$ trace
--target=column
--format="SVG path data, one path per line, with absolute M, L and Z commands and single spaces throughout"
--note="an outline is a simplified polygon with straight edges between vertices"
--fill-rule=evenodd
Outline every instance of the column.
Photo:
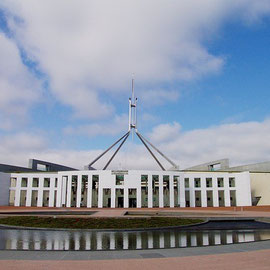
M 14 206 L 20 206 L 20 193 L 21 181 L 21 177 L 17 177 L 17 183 L 15 193 L 15 197 Z
M 114 187 L 112 187 L 111 190 L 111 208 L 115 208 L 115 200 L 116 194 L 115 193 L 116 191 Z
M 87 187 L 88 185 L 87 194 L 87 208 L 91 208 L 92 206 L 92 175 L 88 175 L 88 183 Z
M 230 197 L 229 181 L 228 177 L 224 177 L 224 195 L 225 207 L 227 207 L 231 206 Z
M 196 233 L 192 233 L 191 236 L 191 246 L 197 246 L 197 237 Z
M 227 232 L 226 235 L 226 243 L 229 244 L 233 243 L 233 236 L 232 232 Z
M 26 206 L 29 207 L 31 206 L 32 192 L 32 183 L 33 179 L 32 177 L 28 177 L 27 189 L 26 196 Z
M 112 232 L 110 234 L 110 250 L 115 250 L 115 234 L 116 233 Z
M 181 233 L 181 235 L 179 237 L 179 246 L 182 247 L 186 247 L 187 245 L 187 237 L 186 233 Z
M 216 232 L 214 236 L 214 241 L 215 245 L 217 245 L 221 244 L 221 237 L 220 233 Z
M 137 232 L 136 235 L 136 249 L 142 249 L 142 243 L 141 232 Z
M 128 208 L 128 188 L 124 187 L 124 208 Z
M 96 235 L 97 248 L 95 249 L 99 250 L 102 250 L 102 233 L 101 232 L 97 232 Z
M 101 186 L 102 180 L 101 182 L 101 177 L 99 177 L 98 193 L 98 208 L 103 208 L 103 186 Z
M 208 246 L 209 244 L 209 237 L 208 233 L 203 233 L 203 237 L 202 235 L 203 239 L 203 244 L 204 246 Z
M 170 248 L 174 248 L 176 244 L 175 235 L 174 231 L 173 233 L 172 231 L 170 234 Z
M 27 250 L 29 249 L 29 232 L 25 230 L 22 232 L 22 237 L 23 238 L 22 241 L 23 239 L 22 247 L 23 245 L 22 249 Z
M 165 244 L 164 238 L 164 234 L 163 232 L 162 234 L 160 230 L 159 237 L 159 246 L 160 248 L 164 248 L 164 242 Z
M 64 242 L 64 250 L 69 250 L 70 246 L 70 239 L 68 235 L 65 235 Z
M 128 240 L 128 234 L 124 232 L 123 235 L 123 249 L 128 249 L 128 243 L 129 245 Z
M 141 208 L 141 184 L 140 182 L 140 186 L 138 189 L 137 187 L 136 194 L 137 208 Z
M 81 204 L 81 197 L 82 181 L 82 175 L 78 175 L 77 178 L 77 185 L 76 200 L 76 207 L 79 208 L 80 208 Z
M 212 182 L 213 186 L 213 206 L 215 207 L 219 207 L 219 200 L 218 195 L 217 182 L 217 178 L 215 178 L 217 177 L 213 178 L 213 184 Z
M 60 205 L 61 208 L 63 205 L 66 206 L 66 202 L 67 198 L 66 199 L 67 191 L 67 181 L 68 177 L 66 176 L 62 176 L 61 179 L 61 183 L 62 183 L 61 187 L 62 193 Z
M 61 207 L 62 192 L 60 191 L 62 191 L 62 187 L 63 181 L 62 176 L 58 175 L 57 174 L 58 183 L 56 189 L 57 190 L 56 195 L 56 199 L 55 197 L 56 203 L 56 207 Z
M 189 178 L 189 182 L 190 190 L 189 188 L 190 194 L 189 194 L 190 196 L 190 207 L 195 207 L 195 197 L 194 182 L 194 178 L 192 177 L 193 178 Z
M 185 188 L 184 177 L 180 176 L 179 179 L 179 189 L 178 191 L 179 195 L 177 196 L 180 196 L 180 207 L 186 207 L 185 198 Z
M 160 175 L 158 175 L 159 179 L 159 208 L 163 208 L 164 206 L 163 190 L 163 175 L 158 174 Z
M 46 250 L 52 250 L 52 241 L 50 237 L 47 237 L 46 240 Z
M 169 186 L 170 190 L 169 188 L 170 203 L 170 207 L 173 208 L 174 208 L 174 186 L 173 175 L 169 175 Z
M 38 192 L 38 196 L 37 205 L 38 207 L 42 207 L 43 205 L 43 193 L 44 181 L 44 177 L 40 178 L 42 177 L 39 177 L 39 181 Z
M 53 178 L 50 178 L 50 183 L 49 198 L 49 207 L 53 207 L 54 205 L 54 201 L 56 200 L 55 195 L 55 177 L 51 177 Z
M 148 232 L 148 248 L 151 249 L 153 248 L 153 233 L 152 232 Z
M 72 177 L 73 176 L 69 175 L 67 177 L 67 184 L 66 191 L 67 189 L 66 200 L 66 207 L 71 207 L 71 191 Z
M 74 232 L 74 241 L 75 247 L 74 248 L 75 250 L 79 250 L 80 248 L 80 234 L 78 232 Z
M 148 208 L 152 208 L 153 206 L 153 192 L 152 179 L 152 175 L 148 175 Z
M 37 233 L 34 233 L 34 250 L 40 250 L 40 236 L 39 232 L 35 232 Z
M 203 207 L 207 207 L 207 201 L 206 186 L 206 180 L 204 176 L 202 179 L 201 177 L 201 206 Z
M 91 233 L 90 232 L 86 232 L 85 235 L 85 250 L 91 250 Z

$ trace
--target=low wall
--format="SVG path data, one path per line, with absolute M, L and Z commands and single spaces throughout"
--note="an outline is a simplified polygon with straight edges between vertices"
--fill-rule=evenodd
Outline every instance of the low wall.
M 0 205 L 3 206 L 7 206 L 9 203 L 9 194 L 10 178 L 10 174 L 8 173 L 4 173 L 0 172 Z

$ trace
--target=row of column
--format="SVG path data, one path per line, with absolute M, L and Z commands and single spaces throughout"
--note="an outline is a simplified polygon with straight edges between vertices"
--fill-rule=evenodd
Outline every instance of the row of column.
M 46 188 L 43 187 L 44 178 L 39 178 L 39 188 L 35 188 L 30 185 L 25 188 L 20 188 L 21 184 L 21 177 L 17 178 L 17 188 L 10 188 L 10 190 L 15 190 L 15 206 L 20 206 L 20 202 L 21 190 L 26 190 L 26 206 L 31 206 L 32 196 L 32 191 L 37 190 L 37 206 L 42 208 L 43 202 L 43 191 L 49 191 L 49 199 L 48 206 L 51 207 L 55 206 L 58 207 L 64 206 L 69 207 L 71 206 L 71 192 L 72 176 L 63 176 L 62 179 L 59 179 L 57 188 L 55 188 L 55 177 L 50 178 L 50 187 Z M 207 191 L 212 191 L 213 204 L 214 208 L 219 206 L 219 196 L 218 191 L 224 191 L 224 206 L 231 206 L 230 197 L 230 190 L 236 190 L 229 188 L 195 188 L 192 184 L 193 181 L 190 181 L 191 187 L 186 189 L 184 186 L 184 179 L 179 177 L 178 178 L 178 203 L 181 207 L 185 207 L 186 205 L 185 191 L 189 191 L 190 206 L 195 208 L 195 191 L 201 191 L 201 207 L 207 207 Z M 115 195 L 116 189 L 123 189 L 124 207 L 129 208 L 129 195 L 128 193 L 129 189 L 136 189 L 137 208 L 141 208 L 141 186 L 137 187 L 116 186 L 112 187 L 104 187 L 99 178 L 98 199 L 98 207 L 103 208 L 103 189 L 111 189 L 111 208 L 115 208 Z M 80 207 L 81 201 L 82 175 L 77 175 L 76 207 Z M 152 175 L 148 175 L 148 208 L 153 208 L 153 198 Z M 92 207 L 92 175 L 88 175 L 87 204 L 88 209 Z M 174 186 L 173 175 L 169 175 L 169 180 L 170 184 L 169 187 L 170 207 L 174 207 Z M 159 207 L 164 207 L 163 182 L 163 175 L 159 175 Z M 28 178 L 28 181 L 32 181 L 32 178 Z M 57 195 L 55 196 L 55 190 Z
M 117 236 L 114 232 L 106 233 L 98 232 L 94 234 L 88 233 L 81 234 L 78 232 L 74 232 L 72 236 L 66 233 L 61 234 L 52 232 L 44 237 L 39 233 L 32 234 L 27 231 L 12 233 L 3 244 L 4 244 L 3 248 L 8 249 L 39 250 L 117 250 L 121 249 L 125 250 L 130 249 L 140 249 L 167 248 L 201 246 L 215 245 L 236 243 L 245 242 L 250 242 L 255 240 L 255 235 L 251 232 L 241 232 L 234 235 L 232 232 L 220 233 L 215 231 L 214 235 L 204 232 L 202 234 L 194 232 L 189 234 L 185 233 L 168 233 L 165 235 L 162 231 L 155 235 L 151 232 L 143 235 L 139 232 L 132 236 L 131 240 L 128 233 L 122 233 L 121 239 L 119 239 L 119 233 Z
M 49 194 L 49 201 L 48 206 L 51 207 L 55 206 L 55 191 L 59 192 L 59 188 L 55 188 L 55 184 L 56 178 L 54 177 L 50 178 L 50 187 L 47 188 L 43 187 L 44 183 L 44 178 L 48 178 L 49 177 L 39 178 L 39 187 L 32 187 L 32 184 L 24 188 L 20 188 L 22 179 L 21 177 L 17 177 L 17 187 L 15 188 L 10 188 L 10 190 L 15 190 L 15 197 L 14 206 L 20 206 L 21 193 L 22 189 L 26 191 L 26 206 L 31 206 L 32 198 L 32 191 L 37 191 L 37 206 L 42 208 L 43 204 L 43 192 L 48 190 Z M 34 177 L 29 177 L 28 180 L 32 183 Z

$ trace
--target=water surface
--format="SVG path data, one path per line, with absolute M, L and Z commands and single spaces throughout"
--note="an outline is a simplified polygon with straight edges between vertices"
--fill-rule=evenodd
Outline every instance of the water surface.
M 174 229 L 168 230 L 137 231 L 115 232 L 66 231 L 23 230 L 3 229 L 0 232 L 0 249 L 15 250 L 103 250 L 118 250 L 151 249 L 197 247 L 201 246 L 224 245 L 228 244 L 250 242 L 270 239 L 270 230 L 214 230 L 192 231 L 186 231 Z

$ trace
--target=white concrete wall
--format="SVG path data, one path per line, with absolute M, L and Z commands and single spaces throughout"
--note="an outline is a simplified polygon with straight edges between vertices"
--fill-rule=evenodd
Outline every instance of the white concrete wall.
M 7 206 L 9 203 L 9 195 L 10 177 L 10 173 L 4 173 L 0 172 L 0 182 L 1 186 L 0 191 L 0 205 L 5 206 Z
M 258 205 L 270 205 L 270 173 L 256 172 L 252 172 L 251 174 L 250 172 L 251 180 L 251 191 L 252 197 L 261 197 L 261 198 L 258 203 Z
M 251 196 L 251 190 L 250 173 L 248 172 L 241 172 L 243 173 L 235 174 L 234 174 L 237 180 L 235 184 L 236 184 L 236 198 L 237 206 L 251 206 L 252 204 Z M 248 181 L 247 182 L 247 177 L 250 180 Z M 249 196 L 245 195 L 247 194 L 250 194 Z
M 170 207 L 174 207 L 174 194 L 173 177 L 178 176 L 179 183 L 178 198 L 178 202 L 180 202 L 180 207 L 186 207 L 185 190 L 190 191 L 190 206 L 195 207 L 195 191 L 201 191 L 201 207 L 207 207 L 207 190 L 213 191 L 213 206 L 219 207 L 218 191 L 224 191 L 224 202 L 225 206 L 230 206 L 230 190 L 236 190 L 236 200 L 237 206 L 247 206 L 251 205 L 251 200 L 250 177 L 248 172 L 238 173 L 216 172 L 188 172 L 166 171 L 144 171 L 132 170 L 124 172 L 124 183 L 121 185 L 116 185 L 116 176 L 117 172 L 109 170 L 97 170 L 95 171 L 73 171 L 54 173 L 15 173 L 10 176 L 17 178 L 17 187 L 9 189 L 16 190 L 15 206 L 20 206 L 20 194 L 21 190 L 27 190 L 26 206 L 31 206 L 31 202 L 32 190 L 38 190 L 38 197 L 37 206 L 43 206 L 43 191 L 49 191 L 49 208 L 54 206 L 61 207 L 71 207 L 72 176 L 77 176 L 78 181 L 77 186 L 75 207 L 80 207 L 81 201 L 81 184 L 83 175 L 88 175 L 87 207 L 92 207 L 92 179 L 93 175 L 99 175 L 98 205 L 99 209 L 103 207 L 103 189 L 111 189 L 111 208 L 115 208 L 115 188 L 123 189 L 124 197 L 124 208 L 129 208 L 128 193 L 128 189 L 136 189 L 137 199 L 137 207 L 141 208 L 141 175 L 148 175 L 148 207 L 152 207 L 153 203 L 152 190 L 152 175 L 159 175 L 159 206 L 161 209 L 164 205 L 163 198 L 163 176 L 169 176 L 170 187 L 169 192 L 170 199 L 169 202 Z M 236 187 L 229 188 L 229 178 L 234 176 Z M 21 178 L 28 178 L 28 187 L 21 187 Z M 33 178 L 39 178 L 39 187 L 32 187 L 32 182 Z M 201 187 L 194 187 L 194 178 L 200 178 L 201 183 Z M 219 188 L 217 185 L 217 178 L 223 178 L 224 186 Z M 206 188 L 206 178 L 212 178 L 212 187 Z M 44 178 L 50 178 L 50 187 L 44 187 Z M 189 178 L 189 188 L 184 188 L 184 178 Z M 58 184 L 55 188 L 55 179 L 58 178 Z M 54 197 L 57 190 L 56 198 Z

